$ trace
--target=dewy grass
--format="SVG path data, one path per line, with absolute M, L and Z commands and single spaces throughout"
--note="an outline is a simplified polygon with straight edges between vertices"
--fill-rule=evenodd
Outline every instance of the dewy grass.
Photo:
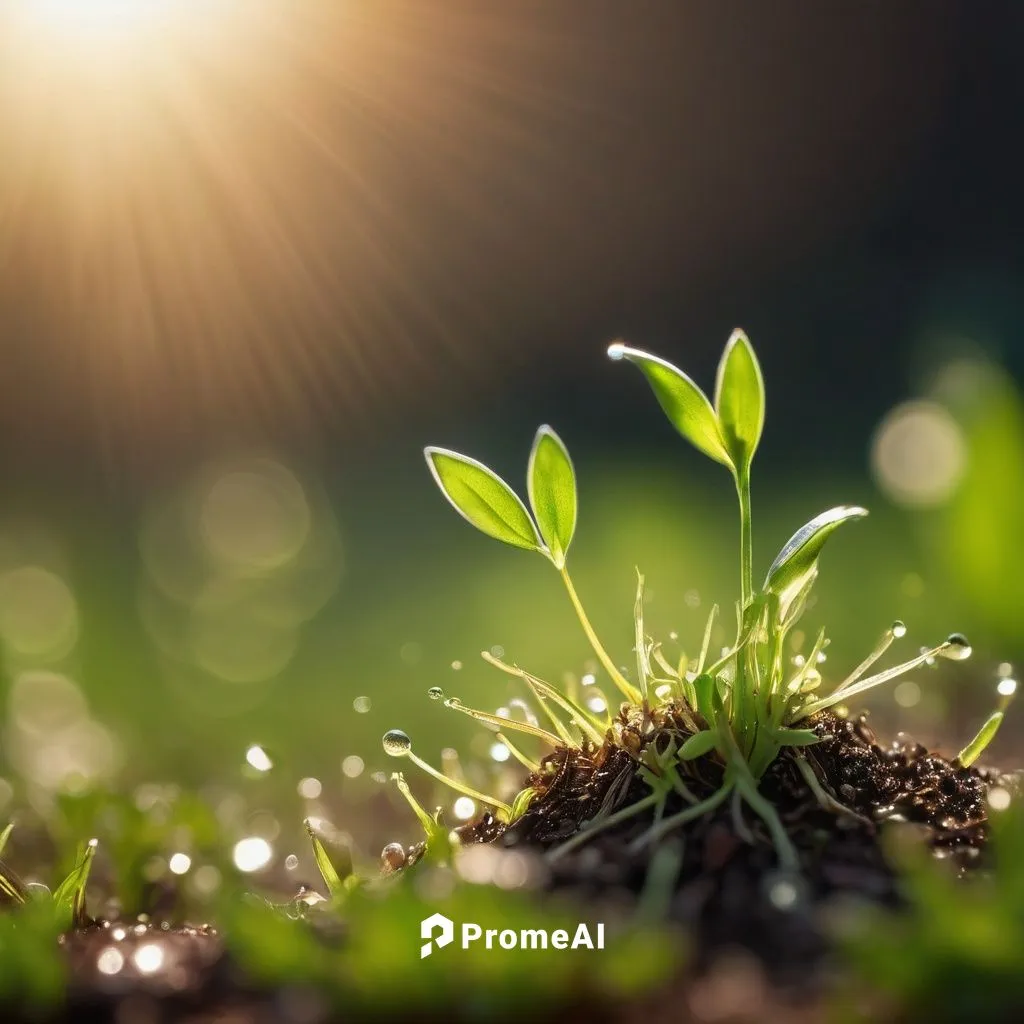
M 22 906 L 35 898 L 50 907 L 54 921 L 60 931 L 85 924 L 85 891 L 98 843 L 95 838 L 79 845 L 72 869 L 52 892 L 42 886 L 31 888 L 25 886 L 15 874 L 0 861 L 0 901 Z M 0 834 L 0 853 L 1 855 L 14 828 L 11 822 Z
M 536 434 L 527 467 L 528 508 L 508 484 L 482 463 L 451 450 L 428 446 L 424 453 L 435 482 L 456 511 L 484 534 L 547 559 L 558 574 L 594 654 L 623 699 L 617 715 L 602 716 L 526 671 L 485 654 L 485 660 L 525 681 L 550 720 L 552 729 L 467 708 L 454 697 L 445 706 L 467 713 L 492 729 L 519 730 L 554 746 L 591 752 L 605 742 L 621 746 L 639 762 L 651 793 L 638 801 L 596 816 L 550 854 L 556 858 L 600 831 L 654 808 L 654 822 L 634 843 L 645 846 L 732 799 L 734 819 L 742 822 L 741 803 L 764 820 L 784 867 L 796 867 L 797 855 L 776 810 L 758 789 L 765 772 L 782 753 L 795 759 L 812 792 L 832 811 L 844 809 L 818 782 L 801 749 L 822 741 L 814 717 L 937 657 L 960 661 L 972 653 L 968 641 L 958 633 L 894 667 L 868 674 L 890 645 L 907 633 L 903 622 L 894 622 L 871 653 L 831 692 L 822 697 L 818 660 L 828 642 L 823 629 L 806 660 L 793 667 L 785 656 L 786 641 L 805 609 L 825 543 L 836 530 L 867 515 L 865 508 L 844 505 L 824 512 L 800 527 L 777 555 L 760 585 L 754 585 L 751 470 L 765 422 L 765 391 L 761 369 L 750 341 L 738 330 L 727 343 L 718 368 L 713 402 L 686 374 L 668 362 L 618 342 L 607 350 L 613 360 L 630 362 L 643 373 L 670 422 L 690 444 L 728 470 L 736 490 L 739 512 L 739 580 L 735 639 L 718 660 L 707 664 L 716 607 L 709 619 L 699 660 L 673 668 L 643 626 L 643 577 L 639 577 L 635 610 L 636 681 L 627 679 L 596 634 L 569 573 L 568 557 L 578 519 L 575 470 L 565 445 L 551 427 L 542 425 Z M 529 804 L 532 793 L 524 789 L 511 805 L 466 787 L 415 758 L 406 735 L 394 729 L 383 738 L 387 753 L 407 757 L 456 790 L 494 808 L 499 820 L 510 824 Z M 698 802 L 683 783 L 688 764 L 709 757 L 720 766 L 720 787 Z M 659 721 L 682 723 L 685 739 L 654 758 L 645 746 Z M 997 731 L 1008 697 L 957 759 L 964 767 L 976 760 Z M 669 793 L 682 794 L 688 806 L 667 818 L 663 814 Z M 532 762 L 516 750 L 516 757 L 532 767 Z

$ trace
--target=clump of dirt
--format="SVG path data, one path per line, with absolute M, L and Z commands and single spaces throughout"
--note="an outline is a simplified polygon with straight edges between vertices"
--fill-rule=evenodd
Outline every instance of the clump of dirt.
M 599 833 L 551 862 L 547 882 L 553 888 L 571 890 L 588 902 L 626 894 L 639 899 L 650 879 L 649 868 L 660 844 L 678 843 L 676 882 L 663 894 L 670 916 L 695 932 L 696 968 L 706 967 L 725 951 L 747 949 L 782 983 L 804 984 L 826 966 L 829 949 L 824 911 L 847 898 L 897 906 L 900 901 L 899 878 L 886 852 L 886 823 L 899 823 L 916 831 L 938 857 L 953 858 L 957 870 L 966 871 L 983 860 L 987 836 L 987 792 L 1003 776 L 990 770 L 961 766 L 901 734 L 889 747 L 880 744 L 864 716 L 848 720 L 823 711 L 809 723 L 822 740 L 802 750 L 827 796 L 846 809 L 826 808 L 810 789 L 790 749 L 777 758 L 761 782 L 760 790 L 774 805 L 800 857 L 800 874 L 782 875 L 766 826 L 745 805 L 737 808 L 727 802 L 719 810 L 682 826 L 677 834 L 637 850 L 632 844 L 653 824 L 653 809 Z M 463 842 L 489 843 L 524 851 L 550 851 L 579 831 L 586 821 L 621 809 L 651 793 L 639 772 L 638 754 L 650 743 L 658 749 L 686 739 L 681 722 L 668 707 L 659 719 L 637 722 L 635 709 L 625 709 L 601 748 L 555 749 L 528 782 L 538 794 L 524 815 L 508 827 L 488 813 L 458 830 Z M 713 793 L 721 783 L 724 767 L 712 754 L 684 764 L 687 786 L 699 800 Z M 688 807 L 682 797 L 672 793 L 663 813 L 668 816 Z

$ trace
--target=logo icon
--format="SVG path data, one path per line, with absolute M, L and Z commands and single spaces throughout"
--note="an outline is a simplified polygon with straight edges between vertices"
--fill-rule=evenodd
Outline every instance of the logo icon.
M 434 943 L 440 949 L 452 942 L 454 937 L 454 924 L 450 919 L 439 913 L 436 913 L 422 921 L 420 926 L 421 938 L 426 940 L 421 948 L 421 959 L 432 954 Z

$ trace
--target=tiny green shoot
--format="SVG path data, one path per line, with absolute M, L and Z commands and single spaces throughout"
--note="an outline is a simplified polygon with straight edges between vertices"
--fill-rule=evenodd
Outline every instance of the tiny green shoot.
M 43 900 L 52 908 L 55 922 L 59 930 L 64 931 L 84 925 L 87 920 L 85 894 L 93 860 L 98 847 L 98 840 L 92 839 L 87 842 L 79 844 L 72 869 L 52 892 L 44 887 L 30 890 L 0 860 L 0 902 L 7 902 L 17 905 L 23 905 L 36 898 Z M 2 853 L 13 830 L 13 823 L 9 823 L 0 834 L 0 853 Z

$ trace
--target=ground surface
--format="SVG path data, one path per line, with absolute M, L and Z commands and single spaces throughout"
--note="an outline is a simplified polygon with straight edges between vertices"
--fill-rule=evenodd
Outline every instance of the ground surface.
M 984 862 L 987 833 L 986 796 L 998 773 L 960 767 L 902 736 L 886 747 L 879 743 L 864 719 L 848 720 L 822 713 L 814 724 L 823 741 L 810 749 L 812 766 L 825 791 L 851 811 L 844 815 L 822 808 L 790 757 L 779 758 L 763 781 L 762 790 L 775 804 L 801 859 L 801 875 L 783 875 L 763 823 L 746 808 L 729 807 L 690 823 L 665 841 L 676 851 L 671 874 L 655 895 L 671 916 L 696 935 L 696 956 L 670 995 L 638 1003 L 575 1007 L 590 1020 L 767 1019 L 816 1020 L 818 1004 L 813 991 L 826 988 L 831 969 L 828 915 L 846 899 L 899 905 L 899 879 L 889 860 L 884 832 L 915 831 L 934 851 L 964 871 Z M 355 1019 L 306 987 L 262 989 L 240 970 L 213 929 L 155 926 L 146 921 L 96 923 L 62 940 L 72 982 L 67 1005 L 45 1020 L 134 1024 L 186 1021 L 190 1024 L 314 1024 Z M 607 743 L 600 751 L 555 750 L 533 781 L 541 795 L 511 828 L 486 815 L 460 830 L 463 841 L 542 856 L 575 833 L 602 806 L 610 813 L 650 792 L 636 772 L 636 763 L 622 747 Z M 650 898 L 652 850 L 631 850 L 630 843 L 652 823 L 647 813 L 603 833 L 550 864 L 542 883 L 580 898 L 590 909 L 604 901 L 632 903 Z M 715 790 L 722 772 L 711 757 L 694 762 L 688 783 L 699 798 Z M 453 1011 L 442 1019 L 466 1019 L 453 995 Z M 678 797 L 667 813 L 687 806 Z M 440 1019 L 435 1013 L 403 1019 Z M 2 1019 L 20 1019 L 13 1009 Z M 552 1019 L 565 1019 L 563 1006 Z

